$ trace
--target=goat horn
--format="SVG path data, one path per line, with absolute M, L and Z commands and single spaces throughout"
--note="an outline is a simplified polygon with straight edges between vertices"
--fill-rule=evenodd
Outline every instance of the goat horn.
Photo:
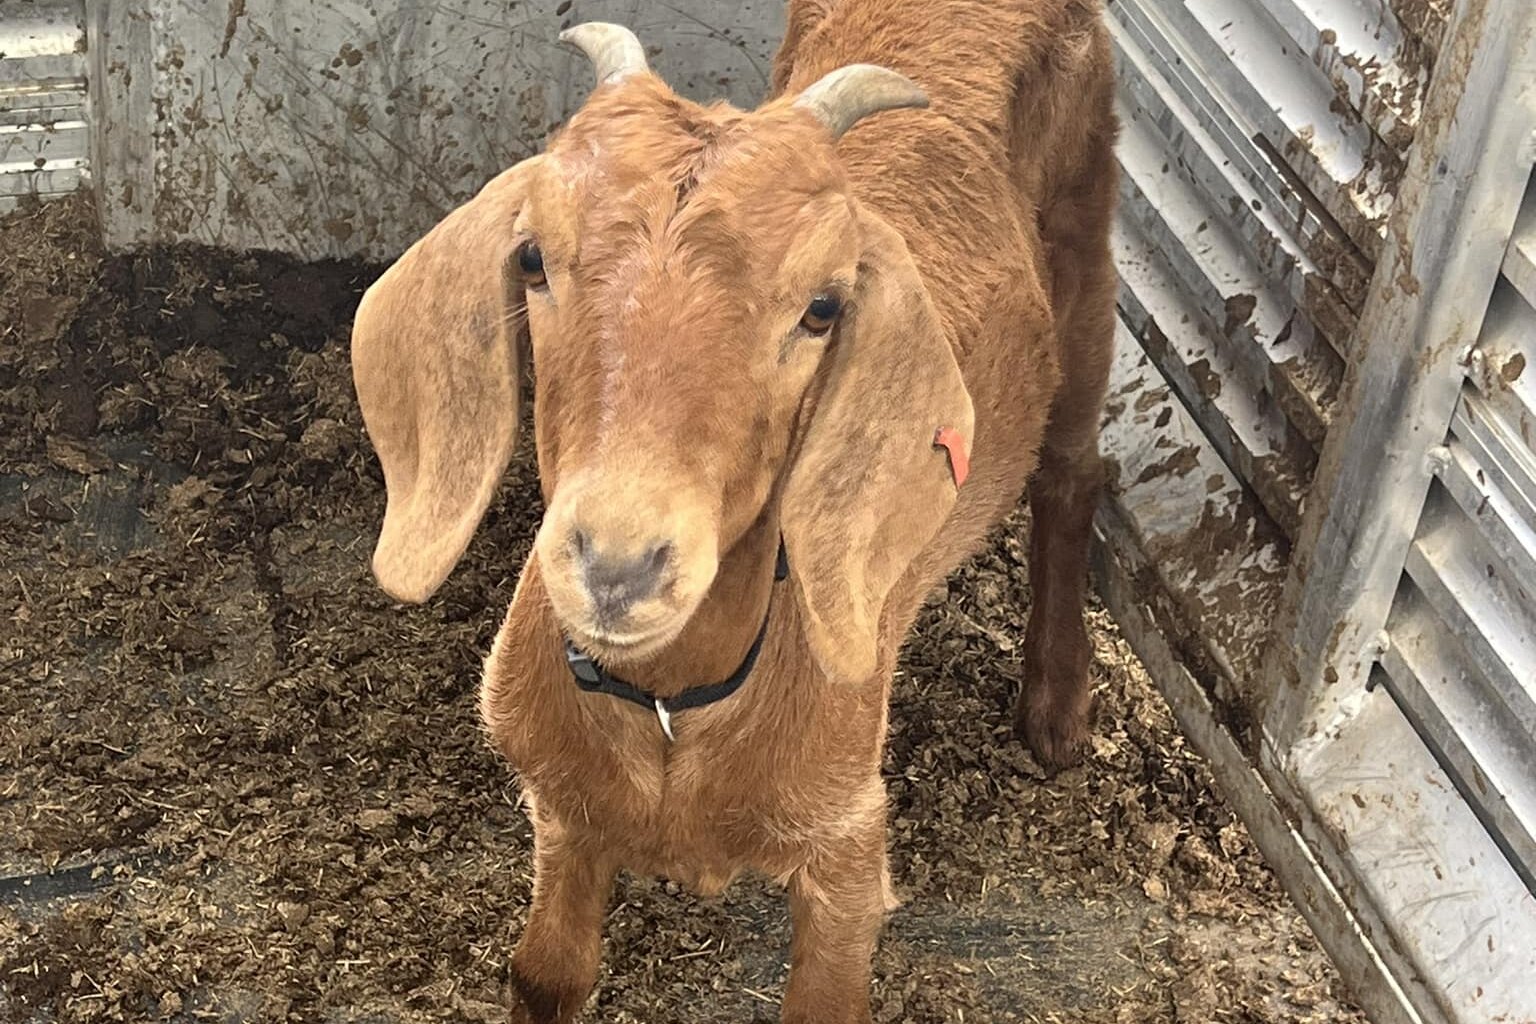
M 880 111 L 904 108 L 925 108 L 930 104 L 926 93 L 910 79 L 896 72 L 880 66 L 867 64 L 852 64 L 830 72 L 805 89 L 796 101 L 796 105 L 808 109 L 838 138 L 862 118 Z
M 649 70 L 642 44 L 632 31 L 621 25 L 603 22 L 587 22 L 561 31 L 558 39 L 581 50 L 590 60 L 594 66 L 599 85 L 617 81 Z

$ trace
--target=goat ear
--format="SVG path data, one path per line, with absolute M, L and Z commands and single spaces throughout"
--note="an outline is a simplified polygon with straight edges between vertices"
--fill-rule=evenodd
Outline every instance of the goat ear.
M 396 599 L 419 603 L 436 591 L 461 556 L 490 501 L 514 450 L 519 423 L 520 383 L 526 325 L 509 264 L 516 240 L 514 228 L 537 157 L 503 172 L 406 251 L 365 293 L 354 320 L 351 348 L 354 381 L 365 425 L 383 467 L 388 503 L 372 566 L 381 587 Z
M 888 594 L 919 552 L 939 531 L 952 507 L 965 472 L 965 451 L 957 451 L 953 471 L 945 448 L 935 446 L 937 432 L 947 428 L 967 445 L 973 436 L 974 410 L 953 352 L 901 236 L 884 223 L 869 216 L 870 238 L 857 289 L 823 369 L 822 390 L 784 490 L 781 524 L 792 567 L 802 592 L 808 640 L 821 668 L 832 678 L 858 682 L 876 669 L 881 621 Z

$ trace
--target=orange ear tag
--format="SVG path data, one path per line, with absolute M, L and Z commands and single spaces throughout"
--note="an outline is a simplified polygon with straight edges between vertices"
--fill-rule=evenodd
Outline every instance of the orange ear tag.
M 949 427 L 941 427 L 936 431 L 933 443 L 934 447 L 944 447 L 947 451 L 949 460 L 956 487 L 960 487 L 968 476 L 970 469 L 969 457 L 964 437 L 956 429 Z

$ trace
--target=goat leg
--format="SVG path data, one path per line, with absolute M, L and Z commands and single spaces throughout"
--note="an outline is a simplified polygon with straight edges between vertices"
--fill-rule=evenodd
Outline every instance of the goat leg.
M 556 822 L 536 819 L 532 907 L 524 931 L 512 958 L 511 971 L 517 1002 L 512 1011 L 512 1024 L 566 1024 L 574 1018 L 595 983 L 600 960 L 602 924 L 616 870 L 608 859 L 572 840 Z
M 1117 280 L 1108 242 L 1116 194 L 1114 88 L 1107 35 L 1096 25 L 1069 87 L 1065 78 L 1059 88 L 1085 90 L 1074 102 L 1085 119 L 1062 128 L 1082 144 L 1060 167 L 1050 196 L 1037 213 L 1050 271 L 1051 297 L 1062 378 L 1046 426 L 1039 463 L 1028 487 L 1033 520 L 1030 566 L 1032 608 L 1024 645 L 1024 687 L 1015 706 L 1014 727 L 1045 767 L 1056 768 L 1076 762 L 1089 735 L 1092 701 L 1088 678 L 1091 650 L 1083 622 L 1083 605 L 1094 514 L 1105 472 L 1096 446 L 1115 338 Z M 1035 138 L 1038 106 L 1020 103 L 1022 139 Z
M 1090 729 L 1092 697 L 1088 676 L 1091 648 L 1082 618 L 1093 514 L 1097 504 L 1103 468 L 1093 442 L 1067 454 L 1051 447 L 1049 437 L 1037 470 L 1029 485 L 1032 524 L 1030 575 L 1032 606 L 1024 644 L 1024 686 L 1015 706 L 1015 731 L 1026 741 L 1040 762 L 1052 769 L 1072 764 L 1079 758 Z
M 874 809 L 862 808 L 856 828 L 841 842 L 829 842 L 792 876 L 789 885 L 793 930 L 791 966 L 782 1011 L 782 1024 L 871 1024 L 870 994 L 871 961 L 886 911 L 891 904 L 885 852 L 884 794 L 880 781 L 872 781 L 879 793 Z

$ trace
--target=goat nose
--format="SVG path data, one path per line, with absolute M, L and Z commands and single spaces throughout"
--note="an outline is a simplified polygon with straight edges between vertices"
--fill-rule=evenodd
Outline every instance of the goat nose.
M 582 564 L 586 586 L 601 617 L 611 617 L 623 614 L 631 604 L 650 596 L 657 590 L 673 556 L 673 544 L 664 542 L 649 547 L 637 556 L 618 556 L 601 551 L 588 536 L 578 530 L 573 543 Z

